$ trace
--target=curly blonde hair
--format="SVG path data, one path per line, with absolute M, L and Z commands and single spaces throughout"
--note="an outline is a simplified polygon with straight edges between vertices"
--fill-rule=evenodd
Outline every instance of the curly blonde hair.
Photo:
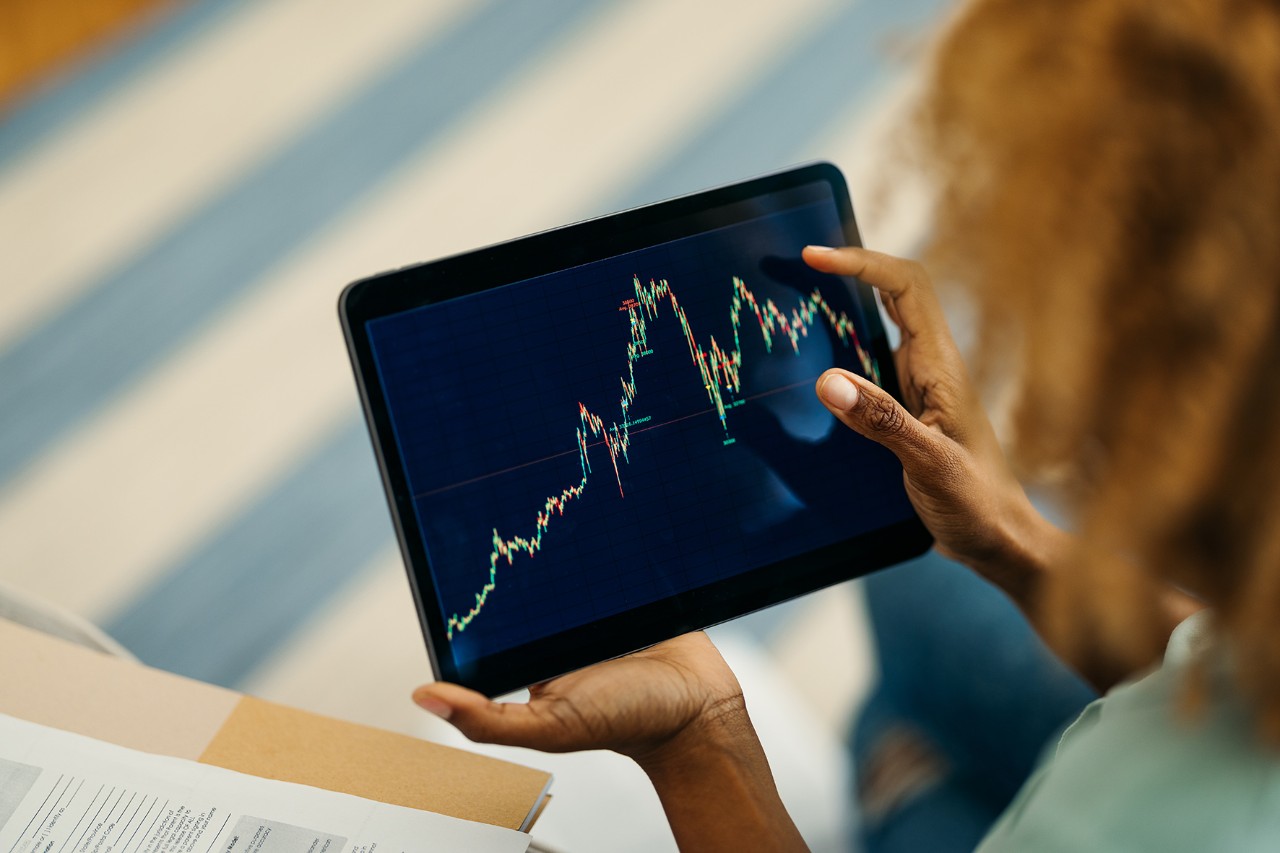
M 1256 710 L 1263 735 L 1280 745 L 1280 3 L 1270 0 L 977 0 L 958 17 L 939 47 L 917 126 L 940 190 L 937 228 L 927 257 L 948 278 L 970 286 L 984 333 L 979 365 L 1018 364 L 1018 396 L 1012 415 L 1016 458 L 1026 472 L 1070 471 L 1071 496 L 1089 552 L 1048 602 L 1066 640 L 1103 637 L 1141 661 L 1157 654 L 1156 588 L 1173 582 L 1211 603 L 1217 632 L 1230 645 L 1239 689 Z

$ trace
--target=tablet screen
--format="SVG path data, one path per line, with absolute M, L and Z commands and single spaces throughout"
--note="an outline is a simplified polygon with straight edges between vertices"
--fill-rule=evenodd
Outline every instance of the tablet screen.
M 367 319 L 363 324 L 386 427 L 374 441 L 390 441 L 400 490 L 401 536 L 414 536 L 410 568 L 441 675 L 500 691 L 668 636 L 883 565 L 888 549 L 873 534 L 917 525 L 903 490 L 901 468 L 890 453 L 841 426 L 816 399 L 813 382 L 823 370 L 838 364 L 884 384 L 893 375 L 874 305 L 861 285 L 810 270 L 798 257 L 804 244 L 843 245 L 849 236 L 835 187 L 818 180 L 649 222 L 648 232 L 680 236 Z

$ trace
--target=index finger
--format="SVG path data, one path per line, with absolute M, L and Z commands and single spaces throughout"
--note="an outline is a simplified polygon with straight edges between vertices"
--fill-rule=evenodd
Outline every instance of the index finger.
M 923 267 L 917 262 L 858 247 L 831 248 L 810 245 L 804 248 L 802 258 L 814 269 L 833 274 L 856 277 L 880 291 L 892 304 L 896 322 L 905 334 L 915 336 L 922 332 L 931 333 L 946 328 L 946 322 L 928 276 Z

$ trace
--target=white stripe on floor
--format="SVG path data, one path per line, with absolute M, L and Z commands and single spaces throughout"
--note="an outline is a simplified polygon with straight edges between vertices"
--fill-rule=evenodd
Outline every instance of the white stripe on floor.
M 361 87 L 405 50 L 447 26 L 467 5 L 467 0 L 384 0 L 371 10 L 317 0 L 276 0 L 250 5 L 101 104 L 49 142 L 7 166 L 0 178 L 0 221 L 8 283 L 0 292 L 0 345 L 71 300 L 100 276 L 143 248 L 177 218 L 193 209 L 259 158 Z
M 384 554 L 363 571 L 349 593 L 316 612 L 298 635 L 248 678 L 241 687 L 247 693 L 329 715 L 414 735 L 420 728 L 423 712 L 410 701 L 410 693 L 415 686 L 433 680 L 407 579 L 398 553 Z

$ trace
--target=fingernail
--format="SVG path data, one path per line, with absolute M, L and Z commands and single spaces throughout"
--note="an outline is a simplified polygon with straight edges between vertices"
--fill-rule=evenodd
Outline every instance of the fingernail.
M 834 408 L 841 411 L 850 411 L 857 402 L 859 393 L 857 386 L 846 377 L 837 373 L 833 373 L 825 378 L 819 390 L 820 397 Z
M 805 247 L 807 249 L 816 252 L 823 253 L 835 251 L 832 247 L 821 245 L 816 245 L 812 244 Z
M 453 709 L 448 705 L 431 694 L 425 693 L 415 693 L 412 698 L 418 706 L 432 714 L 446 720 L 450 718 Z

